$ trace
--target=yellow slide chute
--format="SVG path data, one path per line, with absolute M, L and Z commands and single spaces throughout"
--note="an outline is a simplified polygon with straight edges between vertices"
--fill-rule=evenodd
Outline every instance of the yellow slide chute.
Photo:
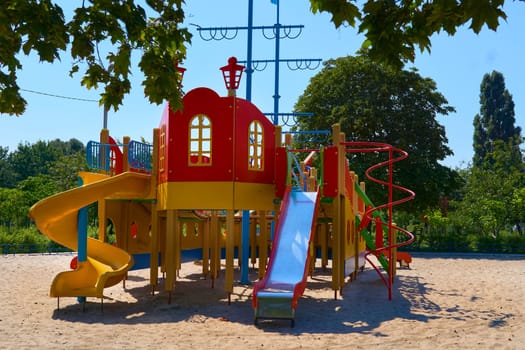
M 100 174 L 83 172 L 79 174 L 83 181 L 83 186 L 51 196 L 36 203 L 30 210 L 30 216 L 35 222 L 38 229 L 50 239 L 75 251 L 78 251 L 78 210 L 102 199 L 142 199 L 151 198 L 151 176 L 142 174 L 128 172 L 112 177 Z M 88 238 L 87 245 L 87 260 L 80 262 L 75 270 L 60 272 L 53 280 L 50 291 L 50 297 L 103 297 L 104 288 L 115 285 L 124 279 L 128 270 L 133 266 L 133 258 L 124 250 L 92 238 Z

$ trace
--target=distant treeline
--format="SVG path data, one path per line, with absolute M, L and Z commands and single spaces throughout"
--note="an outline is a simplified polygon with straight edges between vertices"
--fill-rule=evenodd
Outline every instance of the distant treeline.
M 440 201 L 422 213 L 418 212 L 404 211 L 402 207 L 394 209 L 394 221 L 399 225 L 407 228 L 416 234 L 416 240 L 411 246 L 403 249 L 430 251 L 460 251 L 525 253 L 524 217 L 525 213 L 525 174 L 524 168 L 482 167 L 473 167 L 457 170 L 463 180 L 462 188 L 449 197 L 442 197 Z M 18 251 L 39 252 L 54 251 L 63 249 L 39 233 L 28 215 L 29 208 L 38 201 L 51 195 L 78 186 L 77 172 L 89 170 L 85 158 L 85 147 L 79 140 L 72 139 L 68 141 L 53 140 L 48 142 L 40 141 L 33 144 L 20 144 L 17 149 L 11 152 L 6 148 L 0 146 L 0 241 L 1 253 L 12 253 Z M 90 209 L 89 231 L 95 236 L 97 231 L 96 205 Z M 398 179 L 398 183 L 403 183 L 403 179 Z

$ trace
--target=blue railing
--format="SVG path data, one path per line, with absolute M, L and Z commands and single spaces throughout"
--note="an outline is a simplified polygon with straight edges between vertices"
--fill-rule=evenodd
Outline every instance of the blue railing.
M 88 165 L 91 169 L 103 170 L 109 173 L 111 166 L 111 147 L 121 148 L 122 144 L 105 144 L 95 141 L 88 141 L 86 148 L 86 157 Z M 153 145 L 135 141 L 131 141 L 128 145 L 128 158 L 129 168 L 134 171 L 151 172 L 152 168 L 152 155 Z M 114 155 L 114 157 L 121 156 L 120 155 Z
M 88 141 L 86 148 L 86 156 L 87 162 L 89 167 L 93 169 L 109 171 L 110 169 L 110 149 L 111 145 L 107 144 L 102 144 L 98 142 L 94 141 Z M 104 162 L 102 162 L 101 155 L 105 155 L 103 156 Z
M 128 157 L 129 167 L 133 169 L 151 172 L 152 168 L 152 156 L 153 146 L 149 144 L 144 143 L 135 141 L 131 141 L 128 145 Z

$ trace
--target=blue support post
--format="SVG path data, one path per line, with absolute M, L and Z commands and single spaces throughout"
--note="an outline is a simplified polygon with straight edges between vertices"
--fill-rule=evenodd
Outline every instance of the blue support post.
M 78 241 L 78 262 L 83 262 L 87 260 L 87 237 L 88 215 L 88 210 L 86 206 L 78 211 L 78 223 L 77 227 Z M 87 298 L 83 297 L 77 297 L 78 302 L 85 302 Z M 79 187 L 83 185 L 83 181 L 80 177 L 78 180 Z
M 280 51 L 280 36 L 281 28 L 279 10 L 280 3 L 276 0 L 276 9 L 275 40 L 275 67 L 274 90 L 274 113 L 273 124 L 277 126 L 279 123 L 279 101 L 280 97 L 279 92 L 279 73 Z M 274 232 L 274 228 L 275 218 L 271 223 L 271 229 L 270 234 L 271 240 L 273 243 Z M 275 212 L 273 212 L 274 216 L 275 216 Z
M 242 215 L 242 227 L 241 244 L 242 250 L 241 269 L 241 273 L 240 284 L 249 284 L 248 274 L 249 268 L 249 256 L 250 252 L 249 248 L 250 238 L 250 212 L 247 210 L 243 210 Z
M 87 260 L 87 226 L 88 216 L 87 207 L 79 209 L 78 216 L 78 260 L 79 262 Z
M 280 36 L 281 28 L 280 30 L 279 11 L 279 0 L 276 3 L 277 12 L 276 17 L 277 18 L 275 26 L 275 68 L 274 91 L 274 113 L 273 124 L 277 126 L 279 122 L 278 118 L 279 114 L 279 68 L 280 46 Z
M 241 257 L 241 269 L 240 284 L 249 284 L 248 271 L 249 273 L 249 260 L 250 222 L 250 214 L 248 210 L 243 210 L 242 215 L 241 242 L 241 248 L 242 252 Z M 248 5 L 248 26 L 247 30 L 248 36 L 247 50 L 246 87 L 246 100 L 251 101 L 251 86 L 253 69 L 252 68 L 252 42 L 253 20 L 253 0 L 249 0 Z
M 248 16 L 247 39 L 247 60 L 245 72 L 246 72 L 246 100 L 251 102 L 252 72 L 253 74 L 252 61 L 252 53 L 253 39 L 252 41 L 253 33 L 253 0 L 248 0 Z

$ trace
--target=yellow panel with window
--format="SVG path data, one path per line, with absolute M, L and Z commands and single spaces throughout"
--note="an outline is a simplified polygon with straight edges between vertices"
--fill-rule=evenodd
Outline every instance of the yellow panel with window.
M 165 166 L 166 146 L 166 126 L 167 125 L 163 124 L 160 130 L 159 141 L 159 172 L 162 172 L 161 173 L 165 171 Z

